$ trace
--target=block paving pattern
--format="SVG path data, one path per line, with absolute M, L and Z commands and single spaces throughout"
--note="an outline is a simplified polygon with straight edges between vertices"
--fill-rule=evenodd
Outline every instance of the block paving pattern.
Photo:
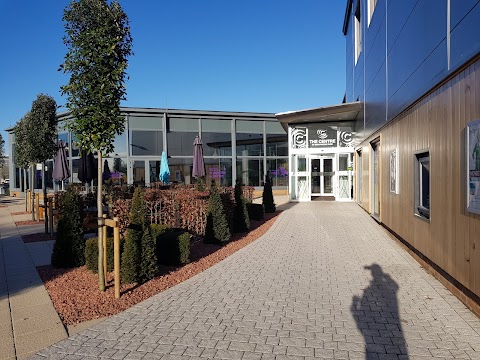
M 36 354 L 30 359 L 260 359 L 264 360 L 303 359 L 480 359 L 480 320 L 416 262 L 367 214 L 354 203 L 313 202 L 296 204 L 283 213 L 266 235 L 210 269 L 109 319 Z

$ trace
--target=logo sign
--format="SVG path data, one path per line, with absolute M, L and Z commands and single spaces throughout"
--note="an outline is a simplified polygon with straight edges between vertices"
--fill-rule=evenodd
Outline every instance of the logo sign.
M 309 129 L 308 144 L 308 148 L 314 148 L 337 147 L 337 131 L 328 126 L 324 126 L 316 129 Z
M 298 127 L 292 129 L 292 148 L 295 149 L 302 149 L 307 148 L 307 129 L 304 127 Z
M 353 132 L 348 128 L 343 128 L 339 133 L 339 146 L 342 147 L 355 147 L 357 144 L 358 146 L 358 142 L 355 138 L 355 132 Z

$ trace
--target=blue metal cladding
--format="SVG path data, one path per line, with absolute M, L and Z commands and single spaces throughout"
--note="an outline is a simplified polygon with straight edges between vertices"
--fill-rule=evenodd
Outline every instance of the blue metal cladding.
M 346 65 L 346 101 L 364 100 L 365 106 L 365 121 L 357 121 L 355 126 L 363 126 L 367 137 L 403 111 L 432 88 L 474 56 L 479 54 L 480 48 L 480 0 L 378 0 L 373 16 L 368 25 L 367 0 L 362 0 L 362 51 L 356 65 L 354 65 L 355 48 L 354 29 L 354 6 L 350 11 L 345 32 L 347 46 Z

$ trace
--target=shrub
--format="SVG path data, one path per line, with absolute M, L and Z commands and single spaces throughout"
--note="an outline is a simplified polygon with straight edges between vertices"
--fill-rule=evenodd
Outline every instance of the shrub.
M 78 192 L 74 188 L 69 186 L 62 197 L 62 207 L 60 216 L 57 227 L 56 239 L 51 257 L 51 265 L 57 268 L 67 268 L 80 266 L 85 264 L 85 258 L 84 254 L 85 246 L 83 224 L 83 212 L 82 214 L 83 205 L 82 200 Z
M 127 283 L 139 282 L 140 261 L 141 251 L 141 243 L 145 226 L 145 208 L 142 189 L 140 188 L 136 188 L 132 200 L 132 204 L 129 216 L 130 224 L 127 232 L 124 249 L 122 254 L 121 269 L 121 274 L 122 282 Z
M 275 206 L 273 195 L 271 178 L 269 172 L 267 172 L 264 187 L 262 198 L 262 201 L 264 208 L 265 213 L 274 213 L 276 210 L 276 204 Z
M 212 186 L 210 190 L 210 194 L 207 212 L 207 222 L 205 232 L 204 242 L 209 243 L 217 243 L 222 244 L 228 242 L 231 237 L 230 229 L 223 206 L 222 199 L 214 182 L 212 182 Z
M 264 209 L 262 204 L 247 203 L 247 207 L 249 216 L 249 218 L 253 220 L 260 221 L 264 219 Z
M 250 227 L 250 220 L 245 200 L 243 196 L 241 180 L 237 178 L 234 192 L 234 196 L 235 200 L 233 216 L 233 232 L 247 232 Z
M 190 234 L 181 230 L 175 230 L 171 231 L 168 231 L 160 235 L 157 239 L 157 247 L 159 255 L 158 259 L 161 264 L 172 265 L 182 265 L 188 263 L 190 254 Z
M 163 224 L 150 224 L 150 229 L 152 238 L 155 240 L 156 243 L 158 237 L 170 229 L 170 226 Z
M 88 238 L 85 245 L 85 260 L 87 269 L 88 269 L 95 273 L 98 273 L 98 237 Z M 110 272 L 114 270 L 114 241 L 113 237 L 107 237 L 107 245 L 106 249 L 107 261 L 107 272 Z M 120 254 L 124 245 L 124 240 L 120 238 Z
M 151 233 L 150 227 L 145 227 L 142 237 L 141 242 L 141 257 L 139 279 L 140 282 L 145 282 L 152 279 L 157 275 L 158 271 L 157 259 L 156 252 L 156 238 L 153 237 Z

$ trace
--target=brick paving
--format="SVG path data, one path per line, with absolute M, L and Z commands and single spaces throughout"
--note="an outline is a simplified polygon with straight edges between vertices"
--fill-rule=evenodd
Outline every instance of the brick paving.
M 282 214 L 266 235 L 215 266 L 183 283 L 151 298 L 124 312 L 39 352 L 32 359 L 274 359 L 465 359 L 480 359 L 480 320 L 404 251 L 355 203 L 313 202 L 296 204 Z

